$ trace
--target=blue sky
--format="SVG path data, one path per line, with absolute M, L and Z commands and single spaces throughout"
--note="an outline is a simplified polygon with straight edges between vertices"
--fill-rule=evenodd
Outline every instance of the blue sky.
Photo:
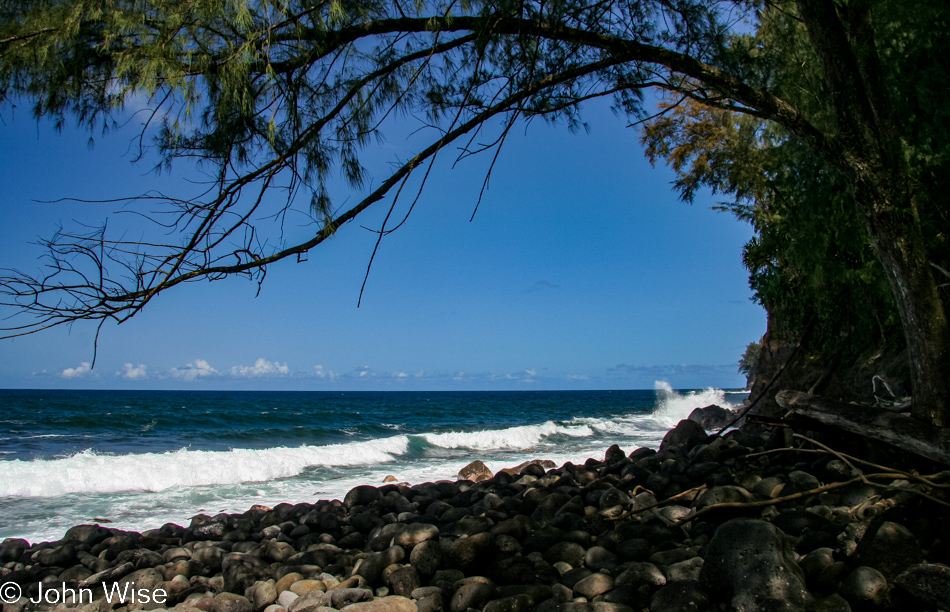
M 443 159 L 406 225 L 382 241 L 360 308 L 356 301 L 376 236 L 358 225 L 378 226 L 385 210 L 372 210 L 309 254 L 307 262 L 281 262 L 271 268 L 258 298 L 256 283 L 241 279 L 186 285 L 162 295 L 126 324 L 105 326 L 99 340 L 96 367 L 90 371 L 95 326 L 84 323 L 0 342 L 0 387 L 40 388 L 331 389 L 427 390 L 652 388 L 660 379 L 678 388 L 743 386 L 735 366 L 746 345 L 765 332 L 765 312 L 753 303 L 739 255 L 752 230 L 729 215 L 709 210 L 711 195 L 691 205 L 680 202 L 670 188 L 671 172 L 645 162 L 636 132 L 602 106 L 589 105 L 584 114 L 591 132 L 570 133 L 565 127 L 534 123 L 510 138 L 494 169 L 490 187 L 473 222 L 469 222 L 489 157 L 472 158 L 453 168 Z M 76 222 L 133 226 L 131 215 L 112 215 L 118 204 L 38 203 L 65 197 L 92 199 L 122 197 L 156 187 L 173 193 L 196 175 L 181 162 L 169 174 L 151 174 L 152 157 L 133 165 L 134 119 L 123 129 L 104 136 L 68 128 L 58 135 L 48 123 L 36 124 L 25 107 L 2 110 L 0 267 L 36 271 L 42 250 L 28 243 Z M 414 143 L 397 134 L 371 154 L 377 161 L 408 152 Z M 292 216 L 283 230 L 292 238 L 314 230 Z

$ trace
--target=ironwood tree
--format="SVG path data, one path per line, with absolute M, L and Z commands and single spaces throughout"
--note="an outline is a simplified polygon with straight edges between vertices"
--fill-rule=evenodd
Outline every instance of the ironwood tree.
M 7 330 L 10 336 L 79 320 L 127 320 L 158 294 L 185 282 L 242 274 L 260 277 L 270 265 L 310 250 L 376 202 L 389 209 L 379 237 L 402 223 L 396 204 L 413 174 L 424 176 L 450 145 L 468 154 L 497 152 L 518 122 L 541 117 L 579 126 L 581 104 L 593 98 L 611 96 L 618 112 L 640 121 L 654 110 L 644 104 L 643 90 L 659 87 L 684 100 L 770 122 L 796 138 L 850 193 L 894 297 L 910 355 L 915 416 L 940 427 L 950 419 L 950 331 L 922 226 L 922 196 L 895 101 L 900 87 L 884 69 L 887 56 L 947 21 L 947 9 L 935 0 L 893 4 L 874 0 L 723 1 L 665 0 L 330 1 L 312 4 L 288 0 L 29 0 L 0 7 L 0 96 L 9 101 L 31 100 L 36 115 L 96 126 L 132 97 L 149 99 L 156 109 L 152 119 L 164 160 L 197 159 L 213 171 L 213 185 L 197 197 L 146 196 L 153 209 L 160 202 L 167 207 L 157 221 L 177 231 L 174 239 L 129 242 L 99 230 L 85 234 L 62 232 L 49 241 L 49 274 L 38 277 L 10 271 L 1 283 L 7 300 L 33 319 Z M 367 188 L 362 158 L 398 112 L 424 119 L 432 137 L 410 159 L 400 160 L 376 188 Z M 303 201 L 320 225 L 305 242 L 276 249 L 259 240 L 258 218 L 276 217 Z M 783 87 L 787 63 L 778 60 L 793 47 L 807 64 L 819 101 L 790 95 Z M 359 196 L 330 194 L 330 179 L 342 174 Z M 775 29 L 770 39 L 734 33 L 761 23 Z M 929 24 L 902 17 L 927 13 Z M 275 190 L 285 196 L 277 205 L 267 194 Z

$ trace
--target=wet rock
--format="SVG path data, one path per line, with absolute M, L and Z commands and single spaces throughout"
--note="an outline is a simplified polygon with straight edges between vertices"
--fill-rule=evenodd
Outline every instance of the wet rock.
M 493 474 L 481 460 L 476 460 L 467 465 L 460 470 L 458 475 L 461 480 L 470 480 L 476 482 L 487 480 L 492 478 Z
M 688 419 L 701 425 L 704 430 L 710 431 L 714 429 L 718 430 L 727 425 L 735 418 L 736 413 L 732 411 L 715 404 L 712 404 L 705 407 L 695 409 L 689 414 Z
M 681 421 L 671 430 L 666 435 L 660 445 L 660 452 L 665 451 L 675 453 L 685 453 L 698 444 L 705 442 L 707 438 L 707 433 L 699 423 L 688 419 Z
M 731 597 L 733 609 L 739 612 L 750 612 L 774 606 L 776 601 L 784 601 L 787 610 L 804 610 L 811 600 L 811 596 L 805 587 L 804 574 L 795 561 L 794 551 L 785 534 L 768 522 L 754 519 L 733 519 L 721 525 L 716 531 L 706 550 L 705 561 L 700 576 L 700 583 L 703 588 Z

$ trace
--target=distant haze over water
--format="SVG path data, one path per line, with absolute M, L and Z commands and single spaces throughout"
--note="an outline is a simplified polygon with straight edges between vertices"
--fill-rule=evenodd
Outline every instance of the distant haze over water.
M 380 485 L 387 474 L 409 484 L 455 478 L 460 468 L 479 458 L 494 471 L 536 458 L 581 463 L 590 457 L 602 459 L 606 449 L 616 442 L 627 452 L 641 446 L 657 447 L 668 429 L 697 406 L 739 404 L 746 394 L 713 389 L 678 392 L 659 382 L 656 390 L 610 391 L 432 392 L 277 392 L 97 391 L 27 390 L 0 392 L 0 537 L 22 537 L 32 542 L 59 539 L 70 526 L 106 519 L 119 529 L 144 530 L 172 522 L 187 526 L 195 513 L 243 512 L 255 504 L 296 503 L 343 497 L 351 487 L 361 484 Z

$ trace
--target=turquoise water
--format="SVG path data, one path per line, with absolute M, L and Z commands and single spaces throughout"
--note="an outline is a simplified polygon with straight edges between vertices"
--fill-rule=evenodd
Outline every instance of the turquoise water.
M 739 403 L 745 395 L 714 389 L 678 392 L 662 387 L 656 390 L 624 391 L 478 392 L 360 392 L 0 391 L 0 537 L 23 537 L 32 542 L 57 539 L 72 525 L 104 520 L 121 529 L 145 530 L 168 522 L 185 523 L 197 512 L 242 512 L 252 505 L 339 498 L 357 484 L 380 484 L 387 474 L 409 483 L 455 478 L 460 468 L 478 458 L 495 471 L 534 458 L 580 462 L 589 457 L 602 458 L 605 450 L 615 442 L 628 451 L 641 446 L 657 446 L 667 430 L 696 406 Z

